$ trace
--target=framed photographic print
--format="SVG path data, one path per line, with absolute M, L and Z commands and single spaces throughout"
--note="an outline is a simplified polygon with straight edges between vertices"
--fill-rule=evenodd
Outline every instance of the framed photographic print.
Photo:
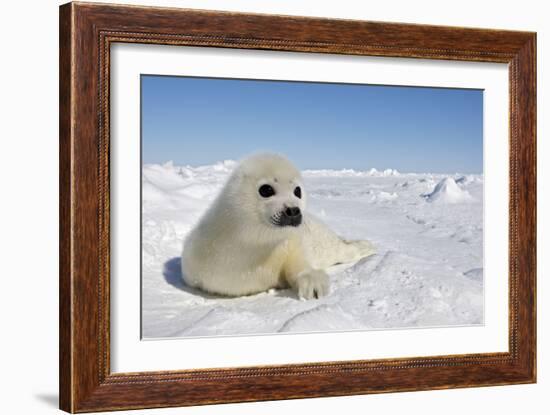
M 68 413 L 527 383 L 536 380 L 536 161 L 536 34 L 525 32 L 69 2 L 60 8 L 60 407 Z

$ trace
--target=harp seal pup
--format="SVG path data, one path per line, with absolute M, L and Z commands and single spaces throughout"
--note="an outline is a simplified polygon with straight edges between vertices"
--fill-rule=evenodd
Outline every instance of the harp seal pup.
M 182 255 L 182 275 L 186 284 L 210 293 L 228 296 L 242 296 L 265 291 L 274 288 L 293 288 L 301 299 L 319 298 L 329 293 L 329 278 L 325 270 L 332 265 L 353 262 L 375 253 L 372 244 L 367 241 L 349 241 L 342 239 L 316 218 L 305 212 L 306 197 L 300 173 L 294 165 L 282 155 L 266 153 L 250 156 L 239 163 L 210 207 L 185 240 Z

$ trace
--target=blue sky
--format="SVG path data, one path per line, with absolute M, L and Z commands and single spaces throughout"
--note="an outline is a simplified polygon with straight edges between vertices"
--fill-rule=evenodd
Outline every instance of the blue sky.
M 181 77 L 142 75 L 142 155 L 144 163 L 160 163 L 172 160 L 177 164 L 204 165 L 227 159 L 239 159 L 248 154 L 260 151 L 272 151 L 286 154 L 300 169 L 315 168 L 352 168 L 360 170 L 394 168 L 403 172 L 445 172 L 482 173 L 483 164 L 483 92 L 479 90 L 339 84 Z

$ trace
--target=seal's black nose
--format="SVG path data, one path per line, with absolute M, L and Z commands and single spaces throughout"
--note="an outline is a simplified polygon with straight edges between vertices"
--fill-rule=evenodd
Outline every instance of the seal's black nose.
M 302 221 L 302 215 L 301 211 L 299 207 L 287 207 L 281 212 L 282 214 L 279 220 L 279 226 L 292 226 L 296 227 L 300 225 Z
M 298 207 L 287 207 L 284 211 L 285 215 L 291 218 L 294 217 L 300 216 L 301 214 L 300 208 Z

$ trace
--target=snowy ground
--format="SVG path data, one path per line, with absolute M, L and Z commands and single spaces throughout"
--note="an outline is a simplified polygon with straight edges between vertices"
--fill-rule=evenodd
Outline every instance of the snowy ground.
M 215 196 L 235 163 L 228 161 L 210 166 L 194 167 L 178 167 L 171 164 L 143 166 L 143 226 L 142 325 L 144 338 L 191 336 L 234 335 L 268 333 L 464 325 L 483 324 L 483 176 L 476 175 L 401 174 L 393 170 L 357 172 L 352 170 L 320 170 L 303 172 L 308 199 L 308 209 L 347 239 L 369 239 L 376 245 L 377 254 L 346 268 L 331 269 L 331 294 L 319 300 L 300 301 L 291 290 L 274 291 L 241 298 L 224 298 L 211 296 L 184 285 L 181 278 L 180 257 L 183 239 Z

